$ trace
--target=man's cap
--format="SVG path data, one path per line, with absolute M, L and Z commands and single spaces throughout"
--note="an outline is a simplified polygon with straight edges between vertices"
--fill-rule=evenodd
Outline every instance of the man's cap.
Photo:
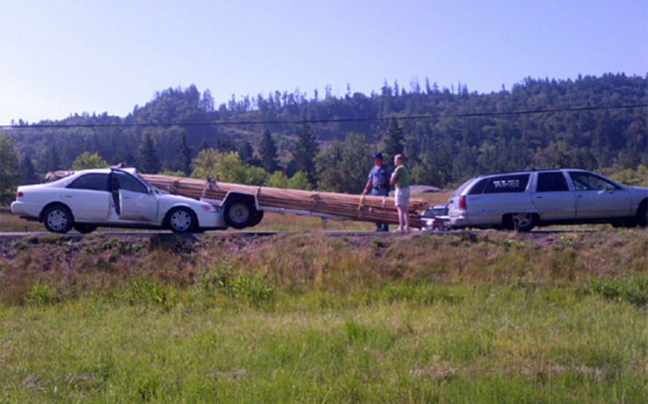
M 373 156 L 374 159 L 377 158 L 383 159 L 383 156 L 381 152 L 376 152 Z

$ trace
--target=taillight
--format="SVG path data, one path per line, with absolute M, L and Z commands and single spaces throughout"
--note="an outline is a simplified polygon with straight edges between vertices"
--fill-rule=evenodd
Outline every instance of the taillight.
M 20 192 L 17 192 L 16 197 L 19 198 L 24 196 L 24 193 L 22 191 L 18 191 Z
M 467 209 L 466 196 L 464 195 L 465 196 L 461 196 L 459 200 L 459 206 L 460 208 L 465 210 Z

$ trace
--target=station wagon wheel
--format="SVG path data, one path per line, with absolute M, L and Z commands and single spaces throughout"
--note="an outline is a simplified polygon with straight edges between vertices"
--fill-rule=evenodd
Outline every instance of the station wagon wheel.
M 184 233 L 193 232 L 197 225 L 197 220 L 193 212 L 186 208 L 177 208 L 169 212 L 167 220 L 167 227 L 174 232 L 179 233 Z
M 56 233 L 66 233 L 74 226 L 74 220 L 72 214 L 68 208 L 62 205 L 55 205 L 48 208 L 43 215 L 43 222 L 48 231 Z
M 535 227 L 537 220 L 536 215 L 531 213 L 513 213 L 511 217 L 512 224 L 514 229 L 521 232 L 526 232 L 530 231 Z

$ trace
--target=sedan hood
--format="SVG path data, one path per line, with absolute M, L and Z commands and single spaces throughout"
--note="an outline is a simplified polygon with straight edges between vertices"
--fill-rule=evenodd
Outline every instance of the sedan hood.
M 158 197 L 160 201 L 166 204 L 174 204 L 181 203 L 186 205 L 195 207 L 197 209 L 201 209 L 199 208 L 206 205 L 212 207 L 214 206 L 211 204 L 191 198 L 179 195 L 172 194 L 166 193 L 158 193 Z
M 646 195 L 648 195 L 648 187 L 636 187 L 632 186 L 634 187 L 629 187 L 627 188 L 633 192 L 640 193 Z

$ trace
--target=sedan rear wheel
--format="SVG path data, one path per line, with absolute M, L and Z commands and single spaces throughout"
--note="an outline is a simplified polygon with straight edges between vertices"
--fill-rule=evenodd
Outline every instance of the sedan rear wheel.
M 193 212 L 186 208 L 177 208 L 170 212 L 168 218 L 167 222 L 168 228 L 174 232 L 179 233 L 186 233 L 193 232 L 197 225 L 197 220 Z
M 51 232 L 64 234 L 71 230 L 74 224 L 74 220 L 71 212 L 67 207 L 60 205 L 55 205 L 48 208 L 43 215 L 43 221 L 47 230 Z

